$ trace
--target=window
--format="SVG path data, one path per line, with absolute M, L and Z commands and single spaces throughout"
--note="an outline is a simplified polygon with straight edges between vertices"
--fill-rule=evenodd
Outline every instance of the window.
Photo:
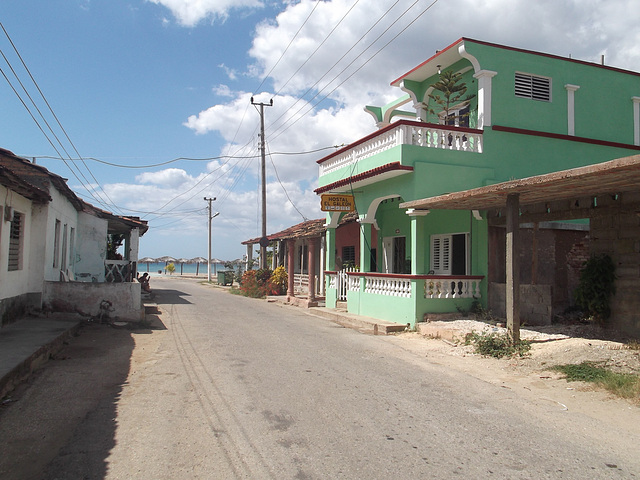
M 536 100 L 551 102 L 551 78 L 538 76 L 516 72 L 515 75 L 515 97 L 528 98 Z
M 352 267 L 357 264 L 355 250 L 355 246 L 343 246 L 342 249 L 342 261 L 343 267 Z
M 466 106 L 450 109 L 445 118 L 445 112 L 441 112 L 440 123 L 448 126 L 469 127 L 470 123 L 469 119 L 470 115 L 470 106 L 467 104 Z
M 67 239 L 68 225 L 64 223 L 63 232 L 62 242 L 61 265 L 61 270 L 64 271 L 67 269 Z
M 69 259 L 68 263 L 71 268 L 73 268 L 75 262 L 74 261 L 75 252 L 74 254 L 75 242 L 75 230 L 72 226 L 70 229 L 69 240 Z
M 10 227 L 9 249 L 8 262 L 8 271 L 14 271 L 22 269 L 23 234 L 23 215 L 14 211 Z
M 58 220 L 55 221 L 54 238 L 53 263 L 53 268 L 57 268 L 59 265 L 59 254 L 60 238 L 61 222 Z
M 431 269 L 435 275 L 468 275 L 468 234 L 464 233 L 460 234 L 431 235 Z

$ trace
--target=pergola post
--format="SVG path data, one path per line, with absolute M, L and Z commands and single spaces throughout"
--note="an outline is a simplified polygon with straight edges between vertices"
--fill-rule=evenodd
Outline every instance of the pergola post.
M 519 193 L 507 195 L 506 228 L 506 306 L 507 326 L 508 334 L 514 344 L 520 342 L 520 268 L 518 251 L 519 237 Z

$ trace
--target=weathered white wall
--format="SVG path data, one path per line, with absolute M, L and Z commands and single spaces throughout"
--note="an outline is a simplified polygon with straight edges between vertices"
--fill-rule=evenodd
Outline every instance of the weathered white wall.
M 75 260 L 75 277 L 76 281 L 85 282 L 104 282 L 105 278 L 105 269 L 104 262 L 106 258 L 108 221 L 83 212 L 80 212 L 78 216 L 79 219 L 76 237 Z
M 28 199 L 0 185 L 0 200 L 1 204 L 0 227 L 0 299 L 4 299 L 31 292 L 29 282 L 29 267 L 31 259 L 31 254 L 29 240 L 31 234 L 32 212 L 32 202 Z M 4 216 L 4 205 L 12 207 L 18 212 L 23 215 L 22 262 L 22 268 L 15 271 L 8 271 L 8 258 L 10 231 L 10 221 L 5 221 Z M 41 282 L 38 291 L 41 292 L 42 285 Z
M 141 299 L 141 285 L 137 282 L 113 283 L 63 282 L 44 282 L 43 304 L 55 311 L 65 311 L 78 312 L 91 316 L 98 316 L 100 312 L 100 305 L 103 300 L 111 301 L 113 310 L 108 316 L 112 319 L 116 318 L 123 320 L 138 321 L 142 319 L 144 314 Z
M 67 245 L 66 260 L 67 268 L 73 272 L 72 267 L 73 262 L 69 262 L 70 254 L 69 249 L 71 242 L 69 241 L 70 229 L 73 228 L 77 231 L 78 221 L 78 212 L 65 196 L 64 196 L 54 188 L 50 187 L 50 195 L 52 200 L 48 205 L 48 212 L 46 222 L 46 236 L 44 266 L 44 279 L 52 281 L 60 281 L 60 267 L 63 263 L 62 252 L 64 229 L 64 225 L 67 225 Z M 60 233 L 60 240 L 58 246 L 58 267 L 54 268 L 55 223 L 57 219 L 61 222 Z

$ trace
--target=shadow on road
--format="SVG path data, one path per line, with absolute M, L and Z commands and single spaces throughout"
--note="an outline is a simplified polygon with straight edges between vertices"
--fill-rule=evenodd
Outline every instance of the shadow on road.
M 65 478 L 104 479 L 108 470 L 107 459 L 114 445 L 117 426 L 117 405 L 128 377 L 131 357 L 135 344 L 136 331 L 114 328 L 107 325 L 86 324 L 70 342 L 26 383 L 14 391 L 10 402 L 0 409 L 0 438 L 3 438 L 3 453 L 0 457 L 0 477 L 6 480 L 30 478 L 46 479 Z

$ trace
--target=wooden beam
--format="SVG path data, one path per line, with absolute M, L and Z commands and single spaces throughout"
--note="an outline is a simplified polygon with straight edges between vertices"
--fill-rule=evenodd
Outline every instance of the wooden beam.
M 518 251 L 519 237 L 519 194 L 511 194 L 507 197 L 506 220 L 506 305 L 507 327 L 508 333 L 514 344 L 520 342 L 520 268 Z

